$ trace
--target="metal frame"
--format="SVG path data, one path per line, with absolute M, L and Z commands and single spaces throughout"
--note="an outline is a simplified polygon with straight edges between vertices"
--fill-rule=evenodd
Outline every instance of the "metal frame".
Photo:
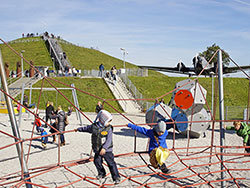
M 74 102 L 74 105 L 79 109 L 80 109 L 78 100 L 76 90 L 73 88 L 56 88 L 59 90 L 72 90 L 72 94 Z M 22 89 L 21 98 L 21 102 L 19 103 L 23 104 L 23 99 L 25 90 L 30 90 L 29 103 L 31 103 L 32 91 L 33 90 L 41 90 L 41 88 L 36 88 L 32 87 L 32 86 L 31 84 L 29 88 L 25 88 L 23 84 Z M 81 127 L 83 125 L 82 122 L 81 116 L 79 110 L 76 110 L 76 114 L 77 120 L 81 121 L 80 122 Z M 22 106 L 20 106 L 19 115 L 19 128 L 21 125 L 22 110 Z M 54 88 L 42 88 L 43 90 L 52 91 L 57 90 Z M 70 85 L 74 87 L 74 84 L 72 84 Z M 30 113 L 29 114 L 30 116 Z

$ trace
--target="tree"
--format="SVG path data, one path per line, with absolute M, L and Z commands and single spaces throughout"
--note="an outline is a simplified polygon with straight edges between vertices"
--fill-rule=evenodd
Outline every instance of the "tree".
M 203 53 L 199 53 L 199 55 L 203 57 L 208 61 L 209 61 L 214 54 L 218 49 L 222 49 L 219 46 L 214 43 L 212 46 L 208 47 L 207 46 L 207 50 L 202 52 Z M 229 56 L 229 54 L 223 50 L 222 53 L 222 57 L 223 65 L 228 65 L 230 61 Z M 215 56 L 211 61 L 211 63 L 217 63 L 217 56 Z

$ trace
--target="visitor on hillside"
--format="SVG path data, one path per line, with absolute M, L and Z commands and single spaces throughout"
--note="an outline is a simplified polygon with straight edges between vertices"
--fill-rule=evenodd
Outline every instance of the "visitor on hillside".
M 75 67 L 72 67 L 72 70 L 73 76 L 77 76 L 77 71 Z
M 46 70 L 47 76 L 48 78 L 50 75 L 50 70 L 48 69 Z
M 232 124 L 235 126 L 229 126 L 225 127 L 227 131 L 228 130 L 235 130 L 237 135 L 243 138 L 243 144 L 244 148 L 246 146 L 250 146 L 250 126 L 246 123 L 246 122 L 236 121 Z M 245 153 L 246 151 L 249 155 L 250 153 L 250 147 L 249 148 L 245 148 Z
M 63 76 L 62 70 L 60 68 L 58 71 L 58 75 L 59 77 Z
M 63 52 L 63 58 L 66 59 L 67 58 L 66 53 L 67 52 Z
M 112 115 L 107 111 L 105 110 L 101 110 L 98 114 L 96 119 L 100 121 L 96 121 L 91 125 L 86 126 L 75 129 L 76 132 L 87 132 L 92 134 L 92 148 L 95 154 L 94 157 L 94 163 L 98 172 L 98 176 L 95 178 L 100 179 L 101 179 L 105 177 L 106 176 L 106 172 L 104 167 L 102 163 L 103 163 L 103 158 L 104 158 L 108 165 L 114 184 L 119 184 L 120 182 L 120 176 L 118 171 L 117 166 L 114 160 L 113 149 L 113 142 L 112 140 L 113 128 L 111 124 L 112 119 Z
M 104 66 L 105 65 L 101 64 L 99 66 L 99 71 L 98 75 L 99 77 L 103 77 L 104 70 Z
M 129 123 L 127 126 L 132 129 L 137 131 L 138 132 L 143 134 L 148 137 L 149 137 L 150 140 L 148 154 L 149 152 L 150 158 L 150 162 L 153 167 L 157 169 L 158 168 L 164 173 L 168 173 L 169 171 L 165 164 L 166 159 L 168 158 L 170 153 L 167 146 L 166 139 L 168 132 L 166 129 L 166 125 L 164 121 L 161 121 L 157 123 L 157 125 L 152 129 L 148 129 Z
M 68 76 L 70 76 L 71 78 L 72 74 L 72 70 L 69 66 L 68 72 Z
M 97 106 L 96 104 L 96 109 L 95 110 L 97 114 L 103 109 L 103 106 L 101 101 L 98 101 Z
M 25 77 L 29 77 L 29 70 L 25 70 L 24 73 Z
M 117 70 L 115 64 L 111 69 L 111 75 L 114 82 L 115 83 L 117 79 Z
M 10 76 L 11 74 L 11 78 L 15 78 L 16 76 L 15 72 L 12 70 Z
M 106 79 L 107 78 L 110 80 L 111 79 L 110 74 L 109 70 L 108 72 L 107 70 L 105 77 L 106 75 Z

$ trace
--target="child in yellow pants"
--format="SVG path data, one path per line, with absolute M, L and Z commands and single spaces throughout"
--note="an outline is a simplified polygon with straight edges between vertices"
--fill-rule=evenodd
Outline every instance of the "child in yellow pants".
M 160 121 L 153 129 L 147 129 L 143 127 L 140 127 L 136 125 L 129 123 L 128 126 L 129 127 L 134 130 L 143 134 L 150 138 L 149 149 L 148 154 L 149 152 L 150 157 L 150 161 L 151 165 L 155 168 L 160 168 L 163 173 L 165 173 L 169 172 L 169 170 L 164 163 L 168 157 L 170 153 L 167 146 L 166 142 L 166 138 L 168 134 L 168 132 L 166 129 L 166 125 L 164 121 Z

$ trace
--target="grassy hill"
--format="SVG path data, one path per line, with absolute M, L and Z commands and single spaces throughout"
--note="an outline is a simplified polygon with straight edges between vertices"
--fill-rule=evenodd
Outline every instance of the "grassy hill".
M 23 38 L 12 41 L 9 44 L 13 49 L 19 53 L 23 50 L 24 50 L 23 56 L 26 60 L 30 61 L 32 60 L 33 61 L 35 66 L 48 66 L 52 67 L 52 61 L 49 54 L 44 42 L 40 37 L 34 37 L 30 38 Z M 12 70 L 16 70 L 16 64 L 18 61 L 21 62 L 21 58 L 11 50 L 5 45 L 4 44 L 0 44 L 0 48 L 2 53 L 3 61 L 5 63 L 9 62 L 9 67 L 10 71 Z M 30 66 L 24 61 L 23 65 L 24 69 L 25 70 L 29 69 Z
M 115 64 L 117 69 L 119 69 L 123 67 L 123 61 L 114 57 L 108 55 L 97 50 L 77 46 L 72 44 L 66 43 L 60 40 L 59 43 L 64 52 L 66 52 L 67 56 L 70 61 L 72 65 L 78 69 L 84 70 L 89 70 L 94 69 L 98 70 L 99 64 L 103 64 L 106 70 L 110 70 Z M 126 65 L 125 63 L 126 68 L 136 68 L 138 67 L 130 63 L 126 62 Z
M 77 77 L 57 77 L 55 79 L 68 85 L 74 84 L 76 88 L 82 91 L 76 91 L 79 104 L 81 110 L 85 112 L 91 112 L 95 111 L 96 104 L 99 100 L 103 102 L 101 99 L 106 99 L 108 103 L 120 111 L 122 110 L 116 101 L 109 101 L 108 99 L 114 100 L 113 95 L 109 89 L 106 85 L 103 79 L 95 78 L 84 78 L 84 79 Z M 65 111 L 70 104 L 61 94 L 55 91 L 49 91 L 43 90 L 41 96 L 39 105 L 39 109 L 44 109 L 47 101 L 52 101 L 55 106 L 61 105 Z M 40 96 L 40 90 L 32 90 L 32 103 L 38 104 L 39 94 Z M 59 90 L 73 103 L 72 90 Z M 50 79 L 48 80 L 58 88 L 68 88 L 64 85 Z M 105 109 L 111 112 L 115 112 L 108 104 L 104 104 Z M 45 80 L 43 84 L 43 88 L 51 87 L 50 83 Z M 36 88 L 41 88 L 42 80 L 37 83 L 33 85 L 33 88 L 38 87 Z M 29 96 L 29 92 L 30 91 L 26 90 L 26 95 Z M 99 98 L 94 97 L 98 96 Z

